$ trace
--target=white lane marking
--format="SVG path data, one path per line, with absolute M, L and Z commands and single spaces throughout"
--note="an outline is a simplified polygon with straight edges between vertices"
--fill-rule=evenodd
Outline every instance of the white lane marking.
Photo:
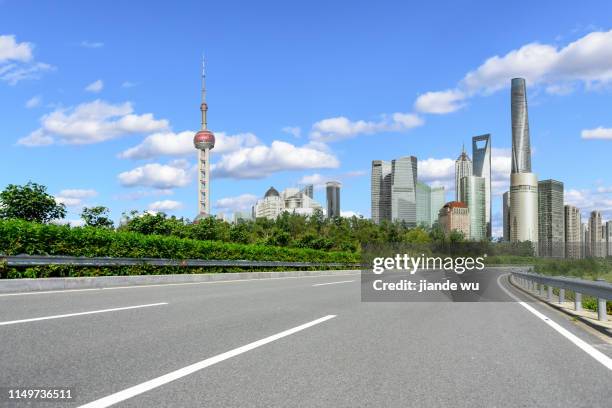
M 316 325 L 336 317 L 336 315 L 328 315 L 323 317 L 279 333 L 237 348 L 193 364 L 161 376 L 102 398 L 78 407 L 80 408 L 105 408 L 156 388 L 186 376 L 223 361 L 298 332 Z
M 521 300 L 504 287 L 500 280 L 503 276 L 508 276 L 508 274 L 498 276 L 497 282 L 501 289 L 505 291 L 508 295 L 518 302 L 522 306 L 555 330 L 573 343 L 603 365 L 610 370 L 612 370 L 612 359 L 572 333 L 537 310 L 525 302 Z
M 347 280 L 345 281 L 340 281 L 324 283 L 315 284 L 311 285 L 314 287 L 319 286 L 331 285 L 345 283 L 354 282 L 354 280 Z
M 157 303 L 125 307 L 106 309 L 83 312 L 66 314 L 49 316 L 34 318 L 1 322 L 0 321 L 0 326 L 16 324 L 47 320 L 86 315 L 103 313 L 110 312 L 127 310 L 143 308 L 163 305 L 167 305 L 169 303 L 163 302 Z
M 127 286 L 107 287 L 98 288 L 76 289 L 55 290 L 45 291 L 36 291 L 0 294 L 0 297 L 18 296 L 25 295 L 31 295 L 52 294 L 78 292 L 91 291 L 116 290 L 121 289 L 137 289 L 153 287 L 168 286 L 198 285 L 202 284 L 233 283 L 253 281 L 265 281 L 287 279 L 292 279 L 313 278 L 339 276 L 339 275 L 314 275 L 316 276 L 278 277 L 268 278 L 246 279 L 211 281 L 191 282 L 160 284 L 148 284 Z M 344 274 L 340 276 L 358 276 L 359 274 Z

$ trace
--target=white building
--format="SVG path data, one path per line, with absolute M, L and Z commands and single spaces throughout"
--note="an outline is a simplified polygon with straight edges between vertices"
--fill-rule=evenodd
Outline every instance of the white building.
M 274 187 L 270 187 L 262 199 L 258 200 L 253 209 L 254 218 L 262 218 L 275 219 L 284 211 L 302 215 L 311 215 L 318 209 L 324 212 L 321 205 L 303 191 L 296 188 L 287 188 L 280 194 Z

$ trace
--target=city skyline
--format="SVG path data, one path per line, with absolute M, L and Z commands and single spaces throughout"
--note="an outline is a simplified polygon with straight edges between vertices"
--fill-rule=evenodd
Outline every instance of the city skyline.
M 337 35 L 329 37 L 330 48 L 313 49 L 299 39 L 299 24 L 288 30 L 297 53 L 286 53 L 289 65 L 272 56 L 280 44 L 260 51 L 256 63 L 241 64 L 235 55 L 251 55 L 241 44 L 246 27 L 224 38 L 178 30 L 165 41 L 149 29 L 144 32 L 165 57 L 155 60 L 143 42 L 121 31 L 111 33 L 102 26 L 77 24 L 79 35 L 56 22 L 54 32 L 36 30 L 37 14 L 29 27 L 19 27 L 14 22 L 29 9 L 14 2 L 0 3 L 2 67 L 14 66 L 0 80 L 3 96 L 0 107 L 9 119 L 2 122 L 2 148 L 6 152 L 0 185 L 22 184 L 30 180 L 45 184 L 69 209 L 69 220 L 77 219 L 82 206 L 101 205 L 111 207 L 113 219 L 132 209 L 163 211 L 192 219 L 197 213 L 195 194 L 197 183 L 196 159 L 192 138 L 197 128 L 198 66 L 202 51 L 206 53 L 210 75 L 208 96 L 217 142 L 212 159 L 213 187 L 211 201 L 212 213 L 230 213 L 247 208 L 271 185 L 314 184 L 318 201 L 323 202 L 325 181 L 342 181 L 342 211 L 370 216 L 368 173 L 372 158 L 389 159 L 411 154 L 419 157 L 419 177 L 426 185 L 444 185 L 450 197 L 454 195 L 454 161 L 462 144 L 476 134 L 492 134 L 491 168 L 493 236 L 501 236 L 501 193 L 507 189 L 511 155 L 509 106 L 507 93 L 510 77 L 527 77 L 533 172 L 541 179 L 555 179 L 565 182 L 565 203 L 579 207 L 584 221 L 593 209 L 601 211 L 603 221 L 612 218 L 612 176 L 600 171 L 610 147 L 606 129 L 612 126 L 605 109 L 610 99 L 605 73 L 611 69 L 605 48 L 595 50 L 602 59 L 582 57 L 587 69 L 569 72 L 573 50 L 587 50 L 591 44 L 610 44 L 610 27 L 596 14 L 575 9 L 555 12 L 555 24 L 535 25 L 548 10 L 530 4 L 531 14 L 523 20 L 523 33 L 504 36 L 496 31 L 480 50 L 463 53 L 454 67 L 440 62 L 457 44 L 449 40 L 429 39 L 426 52 L 407 39 L 424 26 L 403 27 L 396 40 L 382 32 L 391 44 L 402 44 L 420 54 L 419 63 L 377 50 L 378 42 L 368 37 L 362 44 L 367 54 L 397 69 L 387 73 L 369 63 L 357 64 L 354 54 L 342 51 L 348 39 Z M 150 20 L 161 23 L 166 16 L 160 5 L 151 6 Z M 324 71 L 300 59 L 299 52 L 309 59 L 328 58 Z M 358 4 L 348 11 L 357 22 L 369 14 Z M 529 50 L 536 60 L 529 63 L 538 71 L 520 69 L 522 60 Z M 485 23 L 502 27 L 509 14 L 498 13 Z M 253 43 L 268 44 L 266 33 L 254 30 Z M 290 9 L 280 9 L 274 16 L 300 20 Z M 199 5 L 183 8 L 181 16 L 199 15 Z M 582 157 L 579 173 L 563 164 Z M 322 35 L 330 34 L 331 27 L 315 16 Z M 67 10 L 68 18 L 79 23 L 82 10 Z M 212 17 L 228 11 L 216 4 L 207 10 Z M 468 31 L 455 40 L 466 44 L 474 33 Z M 413 13 L 422 17 L 432 11 L 421 5 Z M 55 14 L 49 5 L 40 5 L 41 14 Z M 125 19 L 136 15 L 136 7 L 127 7 Z M 340 24 L 347 34 L 355 34 L 350 24 Z M 489 76 L 492 67 L 499 67 L 500 77 Z M 443 68 L 434 75 L 427 75 L 437 64 Z M 100 130 L 92 134 L 84 124 Z M 259 153 L 268 160 L 257 160 Z

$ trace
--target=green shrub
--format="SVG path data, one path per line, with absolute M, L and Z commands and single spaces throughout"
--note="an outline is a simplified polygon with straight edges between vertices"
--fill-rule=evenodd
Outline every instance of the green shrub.
M 0 253 L 8 255 L 26 254 L 35 255 L 60 255 L 94 257 L 166 258 L 173 259 L 199 259 L 312 262 L 321 263 L 358 263 L 358 254 L 336 251 L 324 251 L 302 248 L 292 248 L 179 238 L 172 236 L 150 235 L 90 227 L 75 227 L 41 224 L 18 220 L 0 220 Z M 90 276 L 116 274 L 187 273 L 197 272 L 196 268 L 185 268 L 177 267 L 159 268 L 143 266 L 124 268 L 90 268 L 59 266 L 48 266 L 43 268 L 31 268 L 19 271 L 12 268 L 2 273 L 2 277 L 20 277 L 81 276 L 84 271 Z M 206 268 L 207 271 L 225 272 L 228 268 Z

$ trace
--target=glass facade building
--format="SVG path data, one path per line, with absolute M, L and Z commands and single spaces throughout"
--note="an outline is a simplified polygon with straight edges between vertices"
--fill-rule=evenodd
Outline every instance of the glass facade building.
M 461 178 L 461 190 L 462 194 L 461 198 L 461 202 L 465 203 L 469 211 L 470 221 L 470 230 L 469 239 L 479 241 L 487 239 L 486 230 L 486 215 L 485 208 L 486 204 L 485 185 L 485 181 L 484 177 L 472 176 Z

